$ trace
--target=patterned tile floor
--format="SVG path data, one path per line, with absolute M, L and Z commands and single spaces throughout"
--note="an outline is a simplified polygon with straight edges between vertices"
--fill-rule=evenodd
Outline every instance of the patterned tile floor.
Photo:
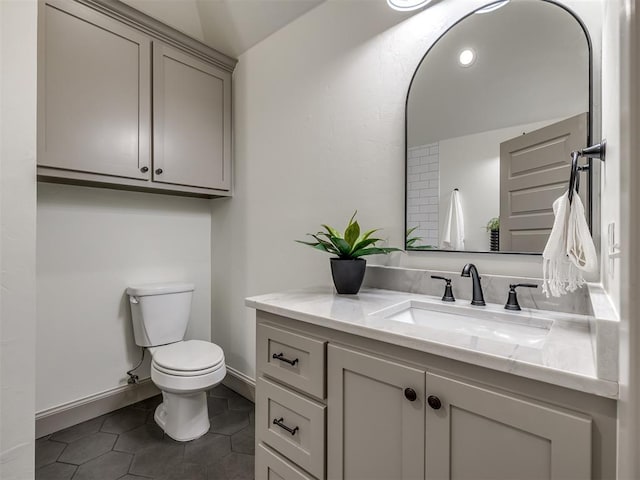
M 36 480 L 142 480 L 146 479 L 165 480 L 237 480 L 254 479 L 254 404 L 224 386 L 220 385 L 209 392 L 208 407 L 211 424 L 209 432 L 199 439 L 189 442 L 177 442 L 165 435 L 155 423 L 153 416 L 156 407 L 161 401 L 161 395 L 149 399 L 41 438 L 36 441 Z

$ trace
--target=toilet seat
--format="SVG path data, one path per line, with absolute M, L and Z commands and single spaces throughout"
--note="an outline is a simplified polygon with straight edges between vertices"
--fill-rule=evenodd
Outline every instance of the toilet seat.
M 152 381 L 163 391 L 179 394 L 185 394 L 191 392 L 204 391 L 222 381 L 226 374 L 225 358 L 222 349 L 217 345 L 210 342 L 195 340 L 187 340 L 161 346 L 148 348 L 152 355 L 151 372 Z
M 183 377 L 193 377 L 197 376 L 206 375 L 220 369 L 224 364 L 224 359 L 218 363 L 207 369 L 191 371 L 176 370 L 165 368 L 153 362 L 152 365 L 156 370 L 165 374 Z
M 204 375 L 211 373 L 219 369 L 223 366 L 225 361 L 223 351 L 218 345 L 208 342 L 197 340 L 188 340 L 150 349 L 152 356 L 152 366 L 159 371 L 168 375 L 172 375 L 184 377 L 190 377 Z

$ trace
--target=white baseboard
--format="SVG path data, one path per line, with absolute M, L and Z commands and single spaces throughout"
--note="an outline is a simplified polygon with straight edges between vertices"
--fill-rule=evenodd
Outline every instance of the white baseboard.
M 41 437 L 99 416 L 159 394 L 160 390 L 148 378 L 142 380 L 136 385 L 122 385 L 109 390 L 58 406 L 47 409 L 36 413 L 36 439 Z
M 229 388 L 239 394 L 255 403 L 255 380 L 232 367 L 227 366 L 227 374 L 222 383 Z
M 36 438 L 42 437 L 85 421 L 116 410 L 159 394 L 160 390 L 148 378 L 143 380 L 137 385 L 124 385 L 96 394 L 36 413 L 35 427 L 36 431 Z M 222 383 L 232 390 L 255 403 L 255 380 L 231 367 L 227 366 L 227 374 Z

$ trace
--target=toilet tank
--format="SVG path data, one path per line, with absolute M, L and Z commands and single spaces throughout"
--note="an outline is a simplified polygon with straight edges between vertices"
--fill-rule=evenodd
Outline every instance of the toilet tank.
M 158 283 L 133 286 L 128 287 L 126 291 L 129 297 L 135 341 L 137 345 L 146 347 L 163 345 L 180 341 L 184 338 L 190 315 L 192 295 L 195 288 L 193 284 L 185 283 Z

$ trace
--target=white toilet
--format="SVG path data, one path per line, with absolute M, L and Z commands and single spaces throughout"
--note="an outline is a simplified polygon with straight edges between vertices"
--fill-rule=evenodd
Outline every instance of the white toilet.
M 187 441 L 195 439 L 206 433 L 210 426 L 205 391 L 220 383 L 225 376 L 226 370 L 223 350 L 213 343 L 197 340 L 183 340 L 189 319 L 194 285 L 185 283 L 165 283 L 134 286 L 129 287 L 126 291 L 129 296 L 136 344 L 143 347 L 147 347 L 152 356 L 151 379 L 162 392 L 164 402 L 157 407 L 154 418 L 157 424 L 172 438 L 179 441 Z

